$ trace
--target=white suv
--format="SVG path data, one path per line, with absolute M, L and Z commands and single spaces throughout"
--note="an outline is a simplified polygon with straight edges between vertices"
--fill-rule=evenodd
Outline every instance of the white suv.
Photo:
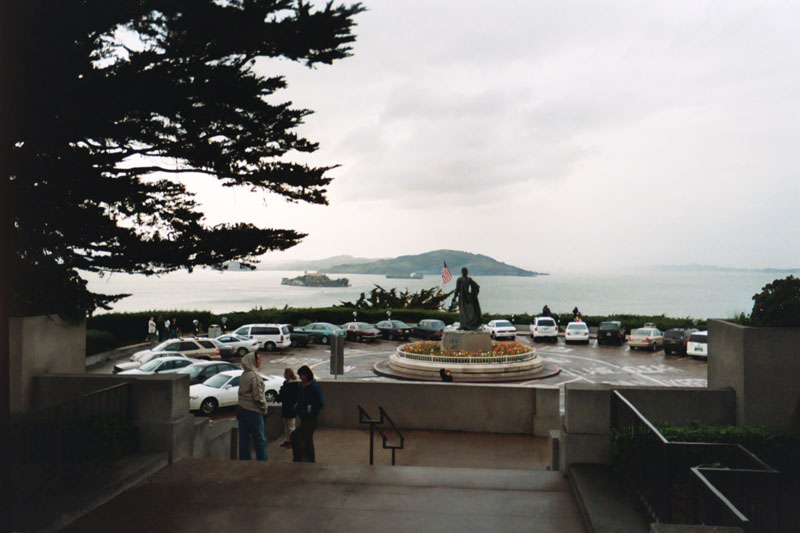
M 686 351 L 687 355 L 694 357 L 708 358 L 708 331 L 699 331 L 691 334 L 687 342 Z
M 278 348 L 286 348 L 291 346 L 291 333 L 288 324 L 247 324 L 235 330 L 234 334 L 241 336 L 246 336 L 258 341 L 261 348 L 267 351 L 272 351 Z
M 551 340 L 557 343 L 558 339 L 558 327 L 555 321 L 552 317 L 535 317 L 530 327 L 531 336 L 534 342 L 538 340 Z

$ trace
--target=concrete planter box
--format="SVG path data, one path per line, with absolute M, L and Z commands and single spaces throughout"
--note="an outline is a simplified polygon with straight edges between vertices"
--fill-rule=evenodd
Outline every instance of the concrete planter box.
M 721 320 L 709 320 L 709 327 L 708 388 L 731 387 L 736 391 L 737 425 L 764 426 L 779 429 L 789 428 L 800 411 L 800 328 L 776 328 L 748 327 Z
M 57 373 L 81 373 L 85 372 L 86 342 L 86 328 L 85 321 L 75 324 L 64 321 L 55 314 L 45 316 L 19 317 L 9 317 L 9 346 L 10 356 L 9 365 L 10 409 L 12 413 L 26 412 L 34 407 L 33 390 L 33 377 L 40 374 Z

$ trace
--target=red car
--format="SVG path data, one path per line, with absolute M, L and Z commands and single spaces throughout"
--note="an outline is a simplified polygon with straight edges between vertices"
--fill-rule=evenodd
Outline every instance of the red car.
M 350 340 L 358 342 L 378 340 L 381 336 L 381 331 L 376 328 L 372 325 L 364 322 L 350 322 L 340 326 L 344 329 L 346 336 L 346 340 Z

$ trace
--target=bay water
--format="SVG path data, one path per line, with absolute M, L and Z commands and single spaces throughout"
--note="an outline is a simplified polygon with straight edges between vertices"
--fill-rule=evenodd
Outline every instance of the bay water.
M 556 313 L 569 313 L 576 305 L 586 316 L 625 313 L 701 318 L 730 318 L 741 312 L 750 313 L 753 297 L 766 283 L 786 275 L 760 271 L 683 271 L 645 268 L 636 270 L 582 273 L 560 273 L 528 278 L 508 276 L 474 276 L 480 287 L 479 300 L 483 311 L 497 314 L 538 313 L 546 303 Z M 190 273 L 183 271 L 157 276 L 114 274 L 102 276 L 84 273 L 90 291 L 104 293 L 129 293 L 133 295 L 114 304 L 112 312 L 125 312 L 156 310 L 207 310 L 218 314 L 235 311 L 246 311 L 254 308 L 317 307 L 336 305 L 344 301 L 355 301 L 361 292 L 368 292 L 375 286 L 405 288 L 413 292 L 441 285 L 441 276 L 428 275 L 421 279 L 388 279 L 381 275 L 346 274 L 331 277 L 348 277 L 352 286 L 323 288 L 287 286 L 281 285 L 281 279 L 304 274 L 292 271 L 220 271 L 201 269 Z M 444 289 L 449 292 L 455 288 L 455 278 Z

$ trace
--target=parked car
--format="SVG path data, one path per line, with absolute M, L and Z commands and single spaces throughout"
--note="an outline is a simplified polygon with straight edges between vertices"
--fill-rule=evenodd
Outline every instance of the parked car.
M 589 328 L 585 322 L 579 322 L 569 322 L 565 330 L 565 343 L 578 342 L 589 343 Z
M 673 328 L 663 333 L 663 344 L 664 350 L 667 355 L 675 353 L 681 355 L 686 355 L 687 351 L 687 342 L 692 333 L 697 332 L 697 329 L 693 328 Z
M 236 405 L 238 401 L 238 394 L 239 382 L 243 369 L 219 372 L 204 382 L 189 387 L 190 410 L 198 410 L 207 415 L 211 414 L 221 407 Z M 273 403 L 277 402 L 277 394 L 284 380 L 282 376 L 263 376 L 266 390 L 265 395 L 268 402 Z
M 436 319 L 424 319 L 412 326 L 412 336 L 427 339 L 441 339 L 443 330 L 445 329 L 445 324 L 443 321 Z
M 121 362 L 114 365 L 112 372 L 115 374 L 138 368 L 147 363 L 155 359 L 170 356 L 181 357 L 186 359 L 190 359 L 189 357 L 182 353 L 176 352 L 153 352 L 141 356 L 137 361 Z M 193 363 L 197 359 L 191 359 Z
M 375 326 L 381 333 L 384 338 L 392 340 L 400 340 L 407 341 L 410 335 L 411 335 L 412 329 L 409 325 L 402 321 L 398 320 L 385 320 L 377 323 Z
M 352 340 L 357 342 L 372 341 L 379 339 L 382 336 L 381 331 L 371 324 L 364 322 L 349 322 L 342 325 L 342 329 L 344 329 L 347 340 Z
M 235 330 L 234 335 L 250 337 L 259 342 L 260 347 L 267 351 L 273 351 L 278 348 L 288 348 L 291 344 L 289 326 L 286 324 L 247 324 Z
M 195 361 L 182 356 L 180 357 L 172 355 L 161 357 L 157 357 L 141 365 L 140 367 L 119 372 L 120 375 L 150 375 L 158 373 L 170 373 L 193 364 Z
M 314 322 L 296 330 L 298 332 L 307 334 L 313 343 L 324 344 L 329 344 L 332 337 L 346 334 L 343 329 L 333 324 L 324 322 Z
M 663 333 L 656 327 L 647 326 L 632 331 L 628 339 L 629 346 L 631 351 L 635 350 L 637 348 L 649 349 L 655 352 L 659 350 L 663 345 Z
M 290 339 L 292 347 L 307 347 L 310 342 L 310 338 L 308 334 L 298 331 L 294 330 L 293 326 L 289 326 L 290 332 Z
M 178 374 L 189 374 L 190 385 L 201 383 L 218 373 L 238 369 L 234 364 L 227 362 L 223 362 L 199 361 L 179 369 L 174 372 Z
M 597 341 L 598 345 L 606 343 L 621 346 L 625 341 L 625 330 L 620 321 L 604 321 L 599 324 L 597 335 Z
M 510 321 L 502 319 L 490 320 L 487 325 L 483 329 L 490 332 L 491 338 L 497 340 L 501 339 L 514 340 L 516 339 L 517 329 Z
M 164 341 L 149 349 L 136 352 L 130 358 L 130 362 L 143 362 L 143 358 L 151 359 L 150 355 L 154 353 L 171 352 L 179 352 L 189 357 L 200 359 L 217 359 L 217 346 L 212 339 L 193 337 L 183 337 Z
M 538 340 L 550 340 L 557 343 L 559 330 L 555 320 L 551 317 L 535 317 L 532 322 L 530 328 L 531 337 L 534 342 Z
M 694 357 L 704 358 L 707 359 L 708 355 L 708 331 L 698 331 L 691 334 L 688 340 L 686 351 L 687 355 Z
M 234 354 L 242 358 L 248 353 L 252 352 L 258 349 L 260 345 L 258 341 L 250 337 L 233 334 L 226 334 L 215 338 L 214 341 L 219 345 L 231 348 Z

